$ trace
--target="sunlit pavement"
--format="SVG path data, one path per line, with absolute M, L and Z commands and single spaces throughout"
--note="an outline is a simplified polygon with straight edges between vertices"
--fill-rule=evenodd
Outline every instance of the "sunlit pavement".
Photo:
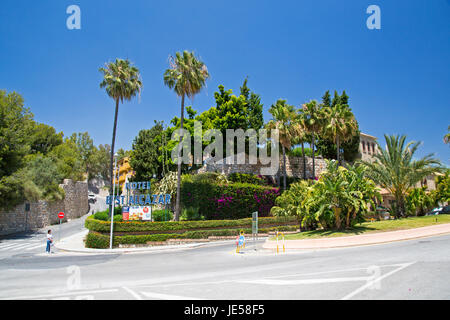
M 99 255 L 58 252 L 52 255 L 40 254 L 8 257 L 0 260 L 0 299 L 169 299 L 239 299 L 429 299 L 450 299 L 450 235 L 426 238 L 378 245 L 340 249 L 328 249 L 279 253 L 261 250 L 262 240 L 255 247 L 250 241 L 241 253 L 236 253 L 234 243 L 194 248 L 177 251 Z

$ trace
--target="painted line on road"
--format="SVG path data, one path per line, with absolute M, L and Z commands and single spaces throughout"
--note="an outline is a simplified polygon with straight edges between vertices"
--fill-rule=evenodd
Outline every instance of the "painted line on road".
M 26 250 L 26 251 L 38 248 L 43 248 L 43 250 L 46 246 L 43 244 L 39 244 L 39 245 L 24 249 Z
M 141 296 L 132 290 L 127 287 L 122 287 L 122 289 L 123 289 L 129 293 L 137 300 L 143 300 Z
M 22 296 L 10 298 L 3 298 L 1 299 L 8 300 L 14 300 L 39 299 L 52 298 L 69 296 L 80 295 L 93 294 L 98 293 L 115 292 L 120 291 L 117 289 L 108 289 L 104 290 L 100 290 L 82 291 L 65 292 L 65 293 L 46 295 L 34 296 Z
M 240 283 L 255 284 L 276 285 L 280 285 L 285 286 L 290 285 L 313 284 L 333 283 L 346 282 L 356 282 L 367 281 L 373 278 L 371 277 L 343 277 L 341 278 L 325 278 L 313 279 L 291 280 L 275 280 L 267 279 L 253 280 L 235 281 Z
M 394 270 L 389 272 L 384 275 L 377 278 L 369 282 L 345 296 L 340 300 L 347 300 L 353 297 L 359 293 L 370 287 L 372 287 L 375 283 L 380 281 L 392 275 L 397 272 L 402 270 L 417 262 L 409 262 L 411 263 L 399 264 L 400 267 Z
M 149 292 L 142 292 L 140 293 L 149 298 L 154 298 L 160 300 L 204 300 L 197 298 L 189 297 L 174 295 L 163 294 L 159 293 Z

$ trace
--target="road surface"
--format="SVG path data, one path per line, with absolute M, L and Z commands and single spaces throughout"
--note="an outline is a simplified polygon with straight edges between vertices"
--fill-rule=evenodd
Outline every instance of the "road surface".
M 0 257 L 0 299 L 156 299 L 170 300 L 177 299 L 234 299 L 238 300 L 257 299 L 371 299 L 450 299 L 450 235 L 432 237 L 379 245 L 338 249 L 280 253 L 268 252 L 261 249 L 261 240 L 256 247 L 250 245 L 240 254 L 236 254 L 234 242 L 217 244 L 177 251 L 113 254 L 87 254 L 60 252 L 48 255 L 30 250 L 15 250 L 13 254 Z

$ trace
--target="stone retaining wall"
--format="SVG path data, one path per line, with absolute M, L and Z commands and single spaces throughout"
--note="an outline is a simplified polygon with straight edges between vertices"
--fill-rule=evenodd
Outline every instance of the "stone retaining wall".
M 249 164 L 248 157 L 245 164 L 232 164 L 212 163 L 208 163 L 198 170 L 198 173 L 207 172 L 217 172 L 226 174 L 237 173 L 241 173 L 257 175 L 261 175 L 261 168 L 268 166 L 260 163 L 254 164 Z M 302 178 L 304 177 L 304 168 L 303 157 L 286 156 L 286 170 L 287 176 Z M 326 168 L 326 164 L 324 159 L 320 157 L 315 157 L 315 173 L 316 177 L 322 173 Z M 306 178 L 312 178 L 312 170 L 313 166 L 311 157 L 305 157 L 306 167 Z M 280 157 L 279 175 L 281 175 L 283 171 L 283 157 Z
M 57 201 L 51 202 L 40 200 L 36 202 L 29 202 L 31 209 L 27 212 L 25 211 L 26 203 L 23 203 L 8 211 L 0 211 L 0 235 L 5 235 L 20 232 L 39 229 L 60 222 L 56 215 L 61 211 L 65 213 L 65 217 L 63 221 L 80 217 L 88 212 L 89 208 L 88 199 L 88 187 L 86 182 L 75 182 L 69 179 L 65 179 L 63 183 L 59 186 L 65 190 L 65 199 Z

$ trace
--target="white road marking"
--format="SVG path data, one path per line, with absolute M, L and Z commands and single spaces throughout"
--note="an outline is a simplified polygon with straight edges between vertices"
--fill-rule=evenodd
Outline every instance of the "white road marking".
M 333 283 L 346 282 L 356 282 L 367 281 L 373 278 L 371 277 L 344 277 L 342 278 L 326 278 L 312 279 L 290 280 L 277 280 L 267 279 L 253 280 L 235 281 L 241 283 L 256 284 L 273 285 L 280 285 L 285 286 L 290 285 L 313 284 Z
M 11 251 L 15 251 L 19 250 L 24 249 L 30 246 L 30 244 L 22 244 L 10 249 Z
M 8 300 L 17 300 L 36 299 L 46 299 L 46 298 L 50 299 L 55 298 L 62 297 L 64 298 L 68 296 L 81 295 L 86 295 L 98 293 L 115 292 L 119 291 L 117 290 L 119 289 L 108 289 L 104 290 L 100 290 L 82 291 L 67 292 L 58 294 L 45 295 L 35 296 L 22 296 L 10 298 L 3 298 L 1 299 Z
M 374 283 L 378 282 L 407 267 L 417 262 L 409 262 L 411 263 L 407 263 L 396 265 L 400 267 L 390 272 L 389 272 L 384 275 L 372 280 L 359 288 L 350 293 L 341 299 L 342 300 L 347 300 L 351 298 L 357 294 L 374 285 Z
M 164 294 L 151 292 L 143 292 L 141 291 L 140 293 L 149 298 L 154 298 L 160 300 L 201 300 L 203 299 L 189 297 L 173 295 Z
M 42 248 L 44 250 L 46 246 L 47 245 L 41 244 L 28 248 L 25 249 L 26 251 L 38 248 Z
M 127 287 L 122 287 L 122 289 L 123 289 L 129 293 L 137 300 L 143 300 L 142 297 L 132 290 Z

